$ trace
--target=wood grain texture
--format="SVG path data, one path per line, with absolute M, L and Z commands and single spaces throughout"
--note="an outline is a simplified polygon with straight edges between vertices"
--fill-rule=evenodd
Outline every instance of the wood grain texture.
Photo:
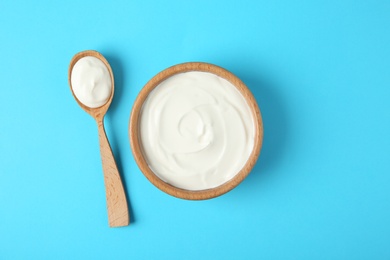
M 184 199 L 193 200 L 199 200 L 210 199 L 221 195 L 231 190 L 244 180 L 254 166 L 260 154 L 263 138 L 263 125 L 260 110 L 255 99 L 250 91 L 240 79 L 230 72 L 218 66 L 212 64 L 200 62 L 190 62 L 173 66 L 159 73 L 148 82 L 140 92 L 134 104 L 131 114 L 129 125 L 129 136 L 131 144 L 131 148 L 136 162 L 141 170 L 148 180 L 152 182 L 159 189 L 173 196 Z M 151 91 L 163 81 L 176 74 L 190 71 L 198 71 L 209 72 L 219 76 L 229 81 L 235 86 L 245 99 L 250 108 L 254 120 L 255 128 L 255 132 L 254 147 L 247 162 L 241 170 L 229 181 L 215 188 L 196 191 L 185 190 L 171 185 L 163 181 L 155 175 L 148 165 L 144 156 L 140 140 L 139 127 L 140 118 L 142 106 Z
M 105 132 L 104 125 L 102 120 L 97 120 L 99 137 L 100 146 L 100 150 L 103 168 L 105 188 L 106 188 L 106 197 L 108 216 L 109 223 L 110 227 L 128 226 L 129 222 L 129 217 L 127 204 L 125 192 L 122 183 L 117 166 L 115 162 L 113 154 Z
M 98 126 L 98 130 L 100 146 L 100 150 L 103 168 L 108 216 L 109 227 L 117 227 L 130 225 L 129 224 L 130 219 L 128 211 L 128 206 L 124 189 L 121 179 L 112 151 L 104 129 L 104 117 L 112 101 L 114 94 L 114 79 L 112 70 L 110 65 L 103 55 L 96 51 L 88 50 L 76 54 L 71 60 L 68 73 L 68 79 L 71 91 L 75 99 L 82 108 L 96 120 Z M 87 56 L 92 56 L 101 60 L 106 66 L 110 74 L 112 85 L 112 93 L 107 103 L 100 107 L 96 108 L 91 108 L 86 106 L 78 100 L 72 89 L 71 78 L 72 69 L 78 60 Z

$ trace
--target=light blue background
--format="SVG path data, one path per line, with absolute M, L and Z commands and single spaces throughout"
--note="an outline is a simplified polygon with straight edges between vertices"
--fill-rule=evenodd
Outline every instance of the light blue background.
M 390 1 L 286 1 L 172 1 L 4 1 L 0 2 L 0 227 L 0 259 L 390 259 Z M 160 71 L 172 65 L 190 61 L 203 61 L 213 63 L 232 71 L 246 83 L 255 96 L 262 111 L 265 133 L 262 153 L 256 166 L 247 179 L 230 193 L 212 200 L 196 202 L 177 199 L 162 192 L 149 183 L 135 164 L 129 145 L 128 132 L 129 115 L 136 96 L 145 83 Z M 108 229 L 103 179 L 98 144 L 96 123 L 74 101 L 67 82 L 68 63 L 74 54 L 85 49 L 95 49 L 104 54 L 112 65 L 116 79 L 116 95 L 105 122 L 108 134 L 120 169 L 123 175 L 131 206 L 132 222 L 128 228 Z

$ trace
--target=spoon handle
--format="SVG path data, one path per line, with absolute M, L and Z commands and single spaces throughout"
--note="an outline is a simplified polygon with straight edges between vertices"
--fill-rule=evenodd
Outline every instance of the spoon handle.
M 111 227 L 116 227 L 125 226 L 129 225 L 129 219 L 128 208 L 127 204 L 126 197 L 121 179 L 115 161 L 111 148 L 104 129 L 103 119 L 97 120 L 99 137 L 101 158 L 103 167 L 105 188 L 106 188 L 106 198 L 108 215 L 109 225 Z

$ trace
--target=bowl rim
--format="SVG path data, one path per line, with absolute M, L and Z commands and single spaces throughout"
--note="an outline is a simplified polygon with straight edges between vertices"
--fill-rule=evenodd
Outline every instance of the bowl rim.
M 140 91 L 134 103 L 131 113 L 129 123 L 129 136 L 131 149 L 135 160 L 141 171 L 150 182 L 159 189 L 166 193 L 178 198 L 190 200 L 202 200 L 214 198 L 224 194 L 233 189 L 245 179 L 253 168 L 260 154 L 263 138 L 263 123 L 259 107 L 253 95 L 245 84 L 234 74 L 223 68 L 209 63 L 201 62 L 188 62 L 172 66 L 160 72 L 147 82 L 145 86 Z M 244 98 L 250 108 L 254 120 L 255 132 L 253 149 L 247 161 L 243 167 L 233 178 L 221 185 L 214 188 L 202 190 L 187 190 L 176 187 L 160 179 L 149 167 L 143 154 L 139 134 L 139 123 L 142 107 L 150 92 L 154 90 L 161 82 L 177 74 L 191 71 L 196 71 L 212 73 L 227 80 L 235 86 Z

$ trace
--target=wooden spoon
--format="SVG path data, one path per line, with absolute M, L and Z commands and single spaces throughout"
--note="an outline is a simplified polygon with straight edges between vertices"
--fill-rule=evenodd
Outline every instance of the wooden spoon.
M 97 121 L 100 146 L 100 150 L 103 168 L 106 193 L 106 197 L 109 225 L 110 227 L 129 226 L 129 218 L 127 202 L 122 182 L 115 161 L 112 151 L 105 132 L 103 119 L 111 103 L 114 93 L 114 79 L 112 70 L 107 60 L 99 52 L 88 50 L 76 54 L 71 60 L 68 73 L 68 79 L 72 94 L 80 106 Z M 87 56 L 95 57 L 102 61 L 106 66 L 110 74 L 112 85 L 112 93 L 107 103 L 100 107 L 96 108 L 91 108 L 80 102 L 74 93 L 71 82 L 71 75 L 74 66 L 78 60 Z

